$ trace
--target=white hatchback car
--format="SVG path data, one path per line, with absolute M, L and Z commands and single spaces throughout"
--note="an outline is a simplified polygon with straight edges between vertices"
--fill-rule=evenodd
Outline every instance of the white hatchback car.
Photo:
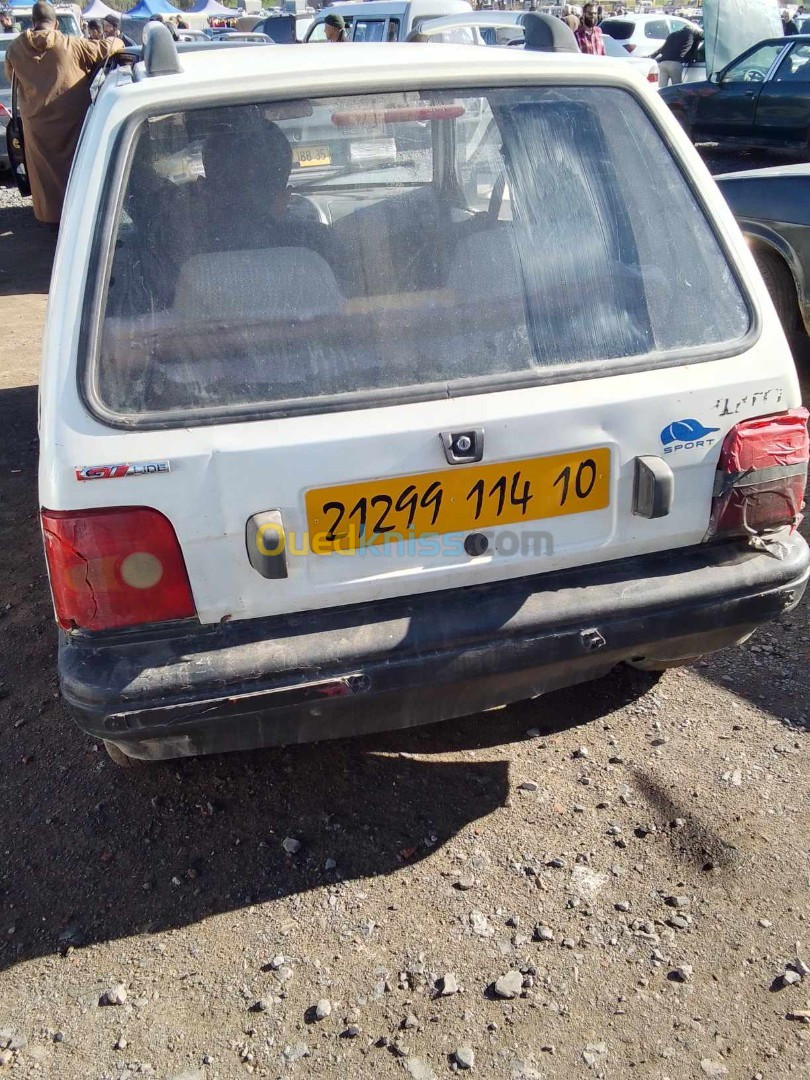
M 606 18 L 600 25 L 602 32 L 619 41 L 626 50 L 639 57 L 651 57 L 662 47 L 669 34 L 688 25 L 698 33 L 702 34 L 700 27 L 689 20 L 672 15 L 660 14 L 639 14 L 629 13 L 619 16 Z
M 150 30 L 143 61 L 111 71 L 89 114 L 69 184 L 50 297 L 41 384 L 40 511 L 59 633 L 61 690 L 79 722 L 122 763 L 391 729 L 469 714 L 605 674 L 623 662 L 657 669 L 736 642 L 799 602 L 808 576 L 808 549 L 798 533 L 808 460 L 806 417 L 789 348 L 754 261 L 726 204 L 668 109 L 623 63 L 587 57 L 435 45 L 309 47 L 225 50 L 178 55 L 165 29 Z

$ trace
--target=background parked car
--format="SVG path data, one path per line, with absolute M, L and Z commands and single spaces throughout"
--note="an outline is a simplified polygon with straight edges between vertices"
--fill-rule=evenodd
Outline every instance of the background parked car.
M 772 38 L 755 45 L 711 79 L 664 88 L 661 95 L 692 140 L 807 152 L 810 147 L 810 36 Z
M 630 13 L 619 17 L 604 19 L 601 25 L 602 32 L 619 41 L 626 50 L 639 56 L 652 56 L 663 44 L 669 34 L 686 26 L 692 26 L 696 31 L 700 31 L 700 27 L 686 19 L 662 14 L 646 15 Z
M 473 11 L 467 0 L 387 0 L 383 1 L 336 3 L 321 11 L 315 19 L 306 36 L 306 42 L 321 42 L 326 41 L 324 19 L 328 13 L 338 13 L 344 18 L 350 39 L 354 41 L 370 42 L 403 41 L 414 31 L 420 29 L 426 21 L 448 15 L 467 13 Z
M 56 11 L 58 28 L 61 32 L 71 36 L 81 36 L 81 25 L 77 14 L 80 9 L 71 5 L 62 5 L 56 4 Z M 14 7 L 11 12 L 15 23 L 24 31 L 31 28 L 32 22 L 32 7 L 24 8 Z
M 797 164 L 717 176 L 716 180 L 748 240 L 785 329 L 790 334 L 802 329 L 810 335 L 810 165 Z
M 6 129 L 11 116 L 11 86 L 3 71 L 6 51 L 10 42 L 14 40 L 17 35 L 4 35 L 0 42 L 0 170 L 6 171 L 9 167 L 9 157 L 6 144 Z

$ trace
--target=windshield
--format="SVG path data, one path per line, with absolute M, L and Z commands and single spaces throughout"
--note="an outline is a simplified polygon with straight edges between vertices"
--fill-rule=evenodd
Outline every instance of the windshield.
M 416 92 L 210 108 L 155 117 L 139 127 L 113 234 L 111 263 L 102 278 L 100 339 L 90 373 L 91 397 L 115 415 L 222 414 L 241 409 L 348 407 L 397 392 L 433 396 L 468 393 L 478 385 L 533 381 L 546 372 L 591 364 L 601 372 L 618 359 L 724 344 L 747 333 L 749 315 L 724 254 L 665 144 L 633 96 L 620 89 L 520 88 L 468 93 Z
M 63 33 L 70 36 L 81 36 L 80 27 L 74 15 L 57 13 L 57 19 L 58 29 Z M 12 12 L 15 21 L 20 27 L 22 31 L 30 29 L 32 24 L 32 18 L 30 14 L 20 15 Z

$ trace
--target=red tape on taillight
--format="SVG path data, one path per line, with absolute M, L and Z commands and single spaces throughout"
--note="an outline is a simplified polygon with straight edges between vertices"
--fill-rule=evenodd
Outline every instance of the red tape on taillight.
M 758 535 L 784 526 L 797 527 L 802 519 L 810 444 L 807 429 L 808 410 L 803 407 L 780 414 L 743 421 L 732 428 L 724 440 L 715 477 L 711 517 L 707 538 Z
M 192 617 L 196 612 L 184 560 L 173 526 L 165 516 L 156 510 L 142 506 L 75 511 L 41 511 L 41 519 L 50 579 L 57 621 L 61 627 L 68 629 L 104 630 Z

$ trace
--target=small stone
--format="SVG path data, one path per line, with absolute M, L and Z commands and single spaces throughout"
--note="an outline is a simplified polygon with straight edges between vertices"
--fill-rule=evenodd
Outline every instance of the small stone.
M 670 977 L 672 980 L 684 983 L 692 980 L 694 970 L 692 965 L 687 964 L 683 964 L 673 969 L 670 973 Z
M 561 945 L 565 948 L 572 949 L 576 948 L 576 942 L 574 938 L 567 937 L 562 940 Z
M 473 1049 L 468 1046 L 460 1046 L 453 1052 L 453 1057 L 460 1070 L 466 1070 L 473 1069 L 475 1062 L 475 1054 Z
M 783 985 L 788 986 L 795 985 L 801 982 L 801 975 L 797 972 L 791 969 L 788 969 L 782 974 L 781 979 Z
M 468 874 L 462 874 L 454 883 L 454 887 L 460 891 L 468 891 L 474 888 L 475 884 L 475 880 L 473 876 Z
M 565 863 L 563 859 L 559 857 L 554 857 L 547 861 L 546 865 L 551 868 L 558 869 L 565 869 Z
M 332 1007 L 331 1002 L 327 999 L 320 999 L 315 1006 L 315 1015 L 317 1020 L 322 1020 L 330 1016 L 332 1011 Z
M 352 1039 L 358 1037 L 361 1033 L 361 1028 L 355 1024 L 351 1024 L 342 1033 L 342 1037 Z
M 18 1052 L 25 1049 L 28 1045 L 28 1041 L 26 1037 L 21 1035 L 14 1035 L 8 1045 L 8 1049 L 13 1052 Z
M 480 937 L 492 937 L 494 934 L 494 929 L 484 915 L 478 911 L 472 911 L 469 916 L 469 921 L 471 928 L 473 934 Z
M 294 855 L 300 852 L 302 844 L 298 839 L 288 837 L 283 840 L 282 845 L 285 852 L 291 855 Z
M 118 1039 L 114 1045 L 114 1050 L 125 1050 L 128 1046 L 128 1041 L 122 1034 Z
M 665 903 L 672 908 L 681 909 L 686 908 L 690 906 L 690 897 L 683 895 L 674 895 L 665 897 Z
M 286 1061 L 292 1062 L 309 1056 L 310 1052 L 306 1044 L 301 1042 L 286 1046 L 283 1051 L 283 1055 Z
M 251 1008 L 251 1011 L 260 1012 L 266 1012 L 270 1011 L 272 1003 L 268 998 L 259 998 Z
M 404 1065 L 406 1070 L 413 1080 L 437 1080 L 435 1073 L 428 1063 L 422 1059 L 417 1057 L 409 1057 L 405 1060 Z
M 402 1021 L 400 1026 L 406 1030 L 414 1030 L 418 1028 L 419 1022 L 415 1014 L 409 1013 Z
M 285 983 L 291 980 L 294 974 L 293 970 L 288 966 L 283 966 L 276 971 L 276 976 L 279 982 Z
M 494 984 L 494 992 L 499 997 L 507 999 L 512 999 L 516 997 L 521 993 L 523 986 L 523 976 L 519 971 L 511 970 L 507 974 L 498 978 Z
M 610 764 L 616 765 L 620 765 L 624 763 L 624 758 L 618 755 L 613 755 L 608 759 Z
M 57 1031 L 52 1038 L 55 1043 L 60 1043 L 64 1042 L 65 1037 L 63 1032 Z
M 269 967 L 274 971 L 278 971 L 284 966 L 285 962 L 285 956 L 279 954 L 271 959 Z
M 688 919 L 679 915 L 672 915 L 667 921 L 669 925 L 676 929 L 686 929 L 690 924 Z
M 554 934 L 551 928 L 544 924 L 540 924 L 535 928 L 534 935 L 534 939 L 538 941 L 549 942 L 553 942 L 555 939 Z
M 454 995 L 460 992 L 460 988 L 455 975 L 452 973 L 446 973 L 440 981 L 441 985 L 439 992 L 440 996 L 444 997 Z
M 586 1065 L 591 1068 L 602 1062 L 608 1053 L 608 1049 L 605 1043 L 587 1044 L 583 1049 L 582 1054 L 582 1058 Z
M 5 1050 L 0 1051 L 0 1066 L 4 1066 L 12 1064 L 13 1059 L 13 1055 L 11 1051 L 7 1049 L 3 1049 Z
M 529 793 L 538 791 L 540 786 L 536 783 L 531 781 L 524 781 L 518 785 L 518 790 L 520 791 Z
M 758 925 L 762 928 L 771 928 L 772 922 L 766 918 L 760 918 L 758 921 Z
M 571 756 L 575 759 L 589 759 L 589 752 L 586 747 L 582 746 L 575 750 Z
M 700 1066 L 702 1071 L 708 1077 L 715 1078 L 728 1076 L 729 1072 L 728 1068 L 721 1063 L 716 1062 L 709 1059 L 701 1059 Z
M 203 1065 L 208 1066 L 213 1065 L 213 1057 L 209 1054 L 204 1054 L 202 1060 Z
M 115 985 L 103 993 L 100 999 L 99 1004 L 103 1006 L 123 1006 L 127 1000 L 127 992 L 126 987 L 122 982 Z
M 332 858 L 327 858 L 324 864 L 324 870 L 327 872 L 331 871 L 335 869 L 337 865 L 336 861 Z
M 650 740 L 650 745 L 654 747 L 660 747 L 666 744 L 668 740 L 664 737 L 657 737 Z
M 615 904 L 616 910 L 622 912 L 629 912 L 631 909 L 631 903 L 628 901 L 620 901 Z
M 540 737 L 541 733 L 540 729 L 536 727 L 528 728 L 526 732 L 527 737 L 531 738 L 535 738 Z

